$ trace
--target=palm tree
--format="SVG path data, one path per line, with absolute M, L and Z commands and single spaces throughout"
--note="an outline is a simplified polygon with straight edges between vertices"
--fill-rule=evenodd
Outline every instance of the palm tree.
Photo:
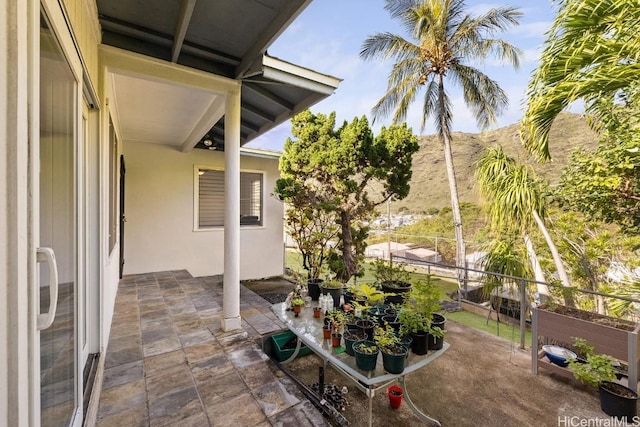
M 484 156 L 477 162 L 476 177 L 481 193 L 489 204 L 489 217 L 492 229 L 522 236 L 535 272 L 536 258 L 529 235 L 534 223 L 543 235 L 554 260 L 556 271 L 564 287 L 570 287 L 569 279 L 557 249 L 545 225 L 544 219 L 546 211 L 543 182 L 536 175 L 531 167 L 518 163 L 512 158 L 506 155 L 500 146 L 489 148 Z M 548 290 L 540 285 L 538 290 L 541 295 L 548 295 Z M 568 295 L 564 297 L 568 305 L 572 305 L 572 298 Z M 538 273 L 535 280 L 541 281 Z
M 553 121 L 563 109 L 580 98 L 585 101 L 587 111 L 598 114 L 602 99 L 613 99 L 637 80 L 640 73 L 640 33 L 637 26 L 640 21 L 640 10 L 637 0 L 564 0 L 559 2 L 559 11 L 548 33 L 541 59 L 527 90 L 527 107 L 522 121 L 521 138 L 526 147 L 541 160 L 549 159 L 548 135 Z
M 411 36 L 410 40 L 391 33 L 377 33 L 364 41 L 360 55 L 367 60 L 376 58 L 396 60 L 389 76 L 387 91 L 372 110 L 374 120 L 388 116 L 392 111 L 394 124 L 405 120 L 408 109 L 424 87 L 422 109 L 422 131 L 428 118 L 433 115 L 437 132 L 443 145 L 449 185 L 457 249 L 456 263 L 459 268 L 465 268 L 465 250 L 462 225 L 451 145 L 452 103 L 445 89 L 445 82 L 461 86 L 465 102 L 475 117 L 479 126 L 484 129 L 493 123 L 498 115 L 508 103 L 508 97 L 498 84 L 477 69 L 467 64 L 478 64 L 490 57 L 496 57 L 511 64 L 517 68 L 519 64 L 519 51 L 507 41 L 493 38 L 495 32 L 517 25 L 521 13 L 512 7 L 497 8 L 477 17 L 466 14 L 464 0 L 386 0 L 385 8 L 393 18 L 398 19 Z

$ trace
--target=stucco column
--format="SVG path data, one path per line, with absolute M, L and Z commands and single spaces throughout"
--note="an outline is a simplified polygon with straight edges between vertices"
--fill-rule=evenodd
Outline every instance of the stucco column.
M 234 91 L 229 93 L 226 101 L 224 130 L 225 134 L 224 148 L 225 152 L 225 208 L 224 231 L 224 270 L 223 293 L 223 309 L 222 330 L 227 331 L 241 328 L 240 305 L 240 162 L 240 128 L 241 122 L 240 105 L 240 86 Z

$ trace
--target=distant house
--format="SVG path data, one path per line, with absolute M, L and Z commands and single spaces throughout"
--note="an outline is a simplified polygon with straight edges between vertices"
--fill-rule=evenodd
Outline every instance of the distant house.
M 402 257 L 406 257 L 406 251 L 412 248 L 408 245 L 404 244 L 395 242 L 389 243 L 380 243 L 367 246 L 365 253 L 365 257 L 374 258 L 389 259 L 389 249 L 392 255 Z
M 412 249 L 406 250 L 405 257 L 410 260 L 420 261 L 439 262 L 441 257 L 437 252 L 426 248 L 416 248 Z

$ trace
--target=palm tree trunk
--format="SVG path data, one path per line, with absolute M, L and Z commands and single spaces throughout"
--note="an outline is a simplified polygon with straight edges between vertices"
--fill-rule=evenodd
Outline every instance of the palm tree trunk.
M 547 228 L 535 209 L 533 209 L 532 214 L 536 223 L 543 235 L 551 253 L 556 267 L 556 270 L 561 281 L 563 287 L 570 287 L 569 279 L 556 246 L 552 240 Z M 565 293 L 565 304 L 568 306 L 575 306 L 572 295 L 568 293 Z
M 534 272 L 534 276 L 536 281 L 537 292 L 541 303 L 543 303 L 548 299 L 550 295 L 549 290 L 547 285 L 542 283 L 546 281 L 545 280 L 544 274 L 540 265 L 531 240 L 528 234 L 525 234 L 523 239 L 525 244 L 531 265 Z
M 444 91 L 443 76 L 439 74 L 438 89 L 438 111 L 441 127 L 441 131 L 440 135 L 442 139 L 449 186 L 456 242 L 456 261 L 458 281 L 460 287 L 463 280 L 466 257 L 461 214 L 454 167 L 450 134 L 449 123 L 446 116 L 446 112 L 444 102 Z

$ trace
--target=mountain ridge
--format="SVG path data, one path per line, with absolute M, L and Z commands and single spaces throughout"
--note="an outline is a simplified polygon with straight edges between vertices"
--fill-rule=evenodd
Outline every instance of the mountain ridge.
M 563 112 L 556 118 L 550 132 L 549 141 L 552 160 L 541 164 L 531 157 L 520 142 L 519 135 L 520 122 L 497 129 L 476 133 L 452 132 L 452 148 L 460 202 L 480 203 L 480 198 L 474 177 L 475 164 L 489 147 L 499 143 L 508 155 L 532 166 L 537 173 L 553 184 L 558 184 L 562 170 L 569 160 L 571 152 L 575 149 L 594 151 L 597 146 L 598 135 L 588 127 L 586 116 L 579 114 Z M 395 212 L 405 209 L 415 213 L 450 206 L 450 196 L 443 150 L 437 135 L 427 135 L 418 137 L 420 149 L 413 157 L 413 175 L 410 182 L 411 190 L 405 199 L 391 202 L 391 209 Z

